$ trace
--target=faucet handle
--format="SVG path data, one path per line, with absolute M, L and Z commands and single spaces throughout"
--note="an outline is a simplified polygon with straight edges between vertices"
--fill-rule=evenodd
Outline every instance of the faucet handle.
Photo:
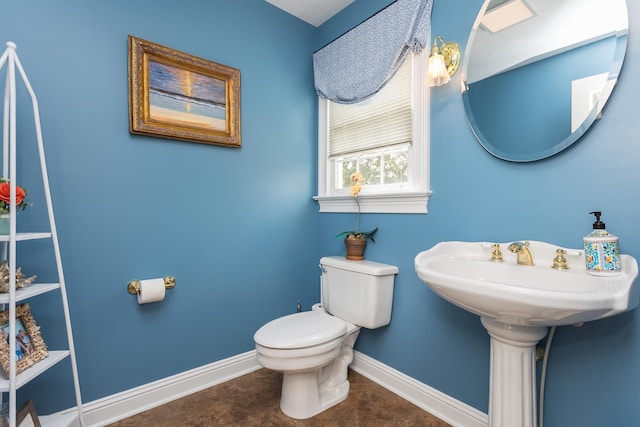
M 521 251 L 529 246 L 529 242 L 527 241 L 523 242 L 519 241 L 515 241 L 508 246 L 508 250 L 509 250 L 514 253 L 517 253 Z
M 492 244 L 493 251 L 491 256 L 490 261 L 496 262 L 500 262 L 504 261 L 502 254 L 500 250 L 500 245 L 496 243 Z
M 556 252 L 556 256 L 553 261 L 553 265 L 550 267 L 552 268 L 560 270 L 565 270 L 570 268 L 564 255 L 567 253 L 566 250 L 561 249 L 557 249 Z

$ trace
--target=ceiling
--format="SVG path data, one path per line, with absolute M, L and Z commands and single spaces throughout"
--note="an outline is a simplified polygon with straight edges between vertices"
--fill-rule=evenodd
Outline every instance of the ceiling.
M 306 22 L 317 27 L 335 15 L 355 0 L 265 0 L 265 1 Z

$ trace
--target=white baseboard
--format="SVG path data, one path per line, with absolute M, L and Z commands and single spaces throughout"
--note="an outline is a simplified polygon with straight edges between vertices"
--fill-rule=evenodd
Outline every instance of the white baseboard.
M 252 372 L 261 368 L 257 361 L 256 352 L 252 350 L 244 353 L 138 387 L 83 404 L 84 421 L 85 427 L 101 427 L 172 401 Z M 75 412 L 76 408 L 63 411 L 61 414 Z
M 247 374 L 261 368 L 257 361 L 255 349 L 247 352 L 119 393 L 83 404 L 84 421 L 85 427 L 101 427 L 145 411 L 177 399 Z M 362 353 L 356 351 L 350 368 L 410 402 L 450 424 L 457 427 L 488 427 L 488 416 L 481 412 Z M 76 407 L 58 413 L 62 415 L 75 412 Z
M 385 388 L 455 427 L 488 427 L 488 415 L 400 372 L 362 353 L 355 351 L 353 361 L 350 368 Z

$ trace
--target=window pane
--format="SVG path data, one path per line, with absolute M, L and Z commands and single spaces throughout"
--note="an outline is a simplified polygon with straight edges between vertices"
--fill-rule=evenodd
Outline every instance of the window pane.
M 408 151 L 405 147 L 405 150 L 389 152 L 384 155 L 384 172 L 385 184 L 391 184 L 408 183 Z
M 353 173 L 357 172 L 357 158 L 351 158 L 349 159 L 343 159 L 336 162 L 336 166 L 341 174 L 341 180 L 337 180 L 337 184 L 338 188 L 348 188 L 351 184 L 350 178 Z
M 408 147 L 404 147 L 400 149 L 388 150 L 379 150 L 361 155 L 341 158 L 336 160 L 336 168 L 339 179 L 336 180 L 336 188 L 346 188 L 351 185 L 350 178 L 353 173 L 360 171 L 367 185 L 372 185 L 399 184 L 408 182 Z
M 361 156 L 359 163 L 361 174 L 362 172 L 366 185 L 380 185 L 381 169 L 381 156 L 382 155 L 378 154 L 371 155 Z

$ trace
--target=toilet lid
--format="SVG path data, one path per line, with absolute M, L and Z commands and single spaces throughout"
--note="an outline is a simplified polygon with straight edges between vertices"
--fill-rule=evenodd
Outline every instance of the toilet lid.
M 309 311 L 294 314 L 278 318 L 269 322 L 263 326 L 255 333 L 254 338 L 256 343 L 265 347 L 280 349 L 287 349 L 311 347 L 322 344 L 345 334 L 346 330 L 346 324 L 341 320 L 333 316 L 326 313 L 315 311 Z

